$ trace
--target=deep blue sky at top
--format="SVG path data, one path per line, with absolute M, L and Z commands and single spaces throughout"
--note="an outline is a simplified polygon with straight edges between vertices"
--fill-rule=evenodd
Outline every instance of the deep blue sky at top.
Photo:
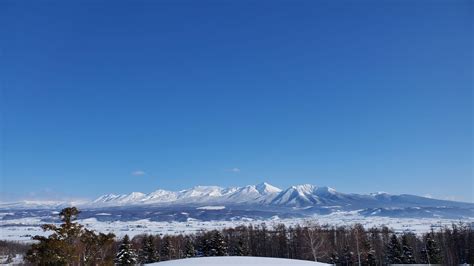
M 308 183 L 331 186 L 340 191 L 366 193 L 383 190 L 392 193 L 408 193 L 469 201 L 473 201 L 472 169 L 473 10 L 473 1 L 129 1 L 25 1 L 7 0 L 0 3 L 1 93 L 1 192 L 3 201 L 24 198 L 92 198 L 104 193 L 150 192 L 158 188 L 179 190 L 196 185 L 235 186 L 266 181 L 282 188 L 294 184 Z

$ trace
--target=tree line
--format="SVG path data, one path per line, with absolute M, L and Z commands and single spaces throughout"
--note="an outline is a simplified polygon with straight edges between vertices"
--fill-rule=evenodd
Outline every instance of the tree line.
M 416 263 L 447 264 L 451 265 L 467 263 L 474 264 L 474 233 L 470 224 L 458 223 L 419 235 L 409 232 L 397 233 L 386 227 L 366 229 L 361 225 L 335 227 L 318 225 L 316 221 L 290 227 L 280 224 L 270 227 L 265 224 L 242 226 L 220 230 L 204 231 L 188 235 L 139 235 L 132 238 L 126 236 L 119 240 L 112 234 L 97 233 L 78 224 L 75 220 L 79 212 L 75 207 L 63 209 L 60 214 L 63 223 L 59 226 L 48 224 L 42 228 L 53 233 L 47 237 L 35 236 L 36 243 L 32 244 L 25 257 L 28 262 L 33 264 L 78 265 L 132 265 L 192 257 L 213 256 L 258 256 L 308 260 L 343 265 L 379 265 L 403 263 L 410 264 Z

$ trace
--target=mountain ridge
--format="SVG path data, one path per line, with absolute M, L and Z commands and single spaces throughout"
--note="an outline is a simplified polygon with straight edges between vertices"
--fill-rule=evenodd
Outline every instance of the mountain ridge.
M 399 208 L 422 207 L 453 207 L 474 208 L 474 203 L 459 202 L 428 198 L 409 194 L 392 195 L 387 193 L 378 193 L 362 194 L 337 192 L 334 188 L 323 186 L 317 186 L 309 184 L 295 185 L 282 189 L 265 182 L 254 185 L 248 185 L 240 187 L 198 186 L 178 191 L 173 191 L 158 189 L 150 193 L 132 192 L 128 194 L 104 194 L 93 200 L 80 202 L 54 202 L 48 201 L 43 204 L 39 201 L 29 201 L 9 203 L 0 203 L 0 209 L 11 208 L 41 208 L 76 205 L 80 207 L 93 208 L 118 207 L 141 206 L 160 206 L 214 204 L 270 206 L 295 209 L 302 208 L 328 208 L 346 210 L 352 210 L 370 208 Z

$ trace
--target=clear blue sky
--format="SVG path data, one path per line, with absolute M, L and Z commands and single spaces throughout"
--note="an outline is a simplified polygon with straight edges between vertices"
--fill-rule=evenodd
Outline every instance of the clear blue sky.
M 434 197 L 473 201 L 473 131 L 473 1 L 228 1 L 27 1 L 5 0 L 0 3 L 1 93 L 1 192 L 3 200 L 26 198 L 93 198 L 103 193 L 150 192 L 158 188 L 178 190 L 197 185 L 235 186 L 266 181 L 280 187 L 304 183 L 331 186 L 342 192 L 367 193 L 377 191 L 430 195 Z

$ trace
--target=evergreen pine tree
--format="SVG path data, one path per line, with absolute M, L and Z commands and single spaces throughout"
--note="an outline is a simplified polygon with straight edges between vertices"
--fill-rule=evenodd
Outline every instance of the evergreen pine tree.
M 376 264 L 376 261 L 375 250 L 371 249 L 370 249 L 367 254 L 366 265 L 373 266 L 377 265 Z
M 434 233 L 432 232 L 426 236 L 425 243 L 425 248 L 421 250 L 421 257 L 422 263 L 437 264 L 443 263 L 442 262 L 441 251 L 438 246 L 435 240 L 434 239 Z
M 27 253 L 26 260 L 33 263 L 43 264 L 54 264 L 59 265 L 76 263 L 79 259 L 79 254 L 78 247 L 80 243 L 80 238 L 82 231 L 82 226 L 75 222 L 80 211 L 75 207 L 69 207 L 62 210 L 59 215 L 63 223 L 59 226 L 52 224 L 45 224 L 40 227 L 45 231 L 52 231 L 49 237 L 39 236 L 37 235 L 32 238 L 38 242 L 32 245 L 30 250 Z
M 392 233 L 392 235 L 386 249 L 386 259 L 388 264 L 398 264 L 402 263 L 402 248 L 400 244 L 396 235 Z
M 244 237 L 239 237 L 238 240 L 235 253 L 236 256 L 248 256 L 249 252 L 248 247 L 246 243 L 243 238 Z
M 53 224 L 45 224 L 41 226 L 44 231 L 53 231 L 48 237 L 40 236 L 35 236 L 32 238 L 36 241 L 27 252 L 25 259 L 29 262 L 40 265 L 69 265 L 81 263 L 88 264 L 95 264 L 100 261 L 103 264 L 110 264 L 113 260 L 113 255 L 108 252 L 114 244 L 114 234 L 105 234 L 101 233 L 97 234 L 94 231 L 86 229 L 75 221 L 80 212 L 76 207 L 69 207 L 63 209 L 59 214 L 62 224 L 58 226 Z
M 137 257 L 135 252 L 133 248 L 132 247 L 130 239 L 128 235 L 125 235 L 119 248 L 119 250 L 116 256 L 115 262 L 119 265 L 135 265 L 137 262 Z
M 147 236 L 145 235 L 142 240 L 142 247 L 140 251 L 140 262 L 143 263 L 152 263 L 158 261 L 158 256 L 155 247 L 154 243 L 154 239 L 152 235 Z
M 418 261 L 422 264 L 429 264 L 429 260 L 428 255 L 426 248 L 426 246 L 420 250 L 420 261 Z
M 211 232 L 207 233 L 202 236 L 201 237 L 199 243 L 199 248 L 198 253 L 197 251 L 198 256 L 212 256 L 210 255 L 212 247 L 211 246 Z
M 413 250 L 411 246 L 409 245 L 408 241 L 408 237 L 405 233 L 402 237 L 402 263 L 405 264 L 412 264 L 416 263 L 413 253 Z
M 169 260 L 172 258 L 172 254 L 174 250 L 174 248 L 171 242 L 171 240 L 169 236 L 165 236 L 163 239 L 163 242 L 161 246 L 160 253 L 160 258 L 162 261 L 165 260 Z
M 214 230 L 212 234 L 210 256 L 226 256 L 227 254 L 227 246 L 224 240 L 224 238 L 222 234 L 217 230 Z
M 192 257 L 196 256 L 196 253 L 192 239 L 190 237 L 186 237 L 185 242 L 185 256 L 189 258 Z

